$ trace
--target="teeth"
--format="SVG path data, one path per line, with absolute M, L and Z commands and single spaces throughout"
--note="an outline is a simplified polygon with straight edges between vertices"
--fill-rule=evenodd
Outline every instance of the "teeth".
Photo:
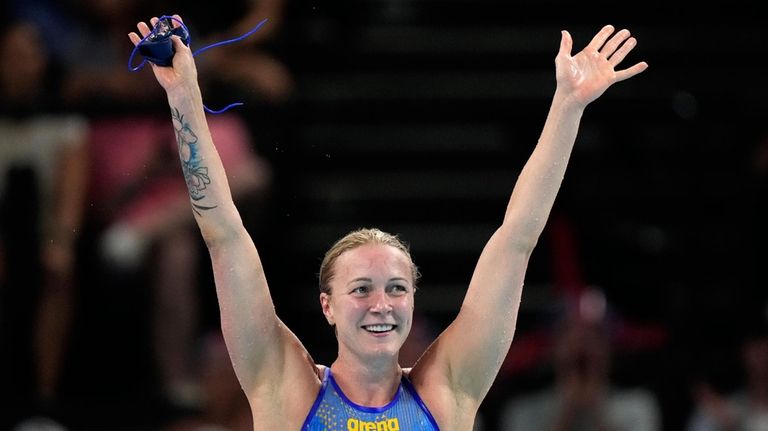
M 364 329 L 371 332 L 386 332 L 392 330 L 394 327 L 394 325 L 388 324 L 379 324 L 375 325 L 368 325 L 364 326 Z

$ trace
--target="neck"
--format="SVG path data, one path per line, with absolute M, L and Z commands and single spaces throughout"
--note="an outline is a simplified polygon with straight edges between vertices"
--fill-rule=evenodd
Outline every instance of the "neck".
M 347 397 L 356 404 L 372 407 L 379 407 L 387 404 L 392 400 L 399 386 L 402 373 L 402 369 L 397 362 L 397 357 L 387 361 L 377 361 L 365 362 L 358 360 L 351 360 L 341 355 L 332 364 L 331 369 L 337 383 Z

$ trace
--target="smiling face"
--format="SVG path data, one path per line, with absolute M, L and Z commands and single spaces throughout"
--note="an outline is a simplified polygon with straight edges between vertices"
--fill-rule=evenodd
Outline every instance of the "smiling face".
M 401 250 L 389 245 L 371 243 L 347 250 L 340 255 L 333 266 L 333 277 L 330 282 L 331 293 L 321 292 L 320 297 L 323 312 L 329 323 L 336 326 L 340 356 L 350 354 L 367 361 L 378 358 L 382 359 L 396 357 L 411 328 L 414 305 L 414 284 L 411 261 Z

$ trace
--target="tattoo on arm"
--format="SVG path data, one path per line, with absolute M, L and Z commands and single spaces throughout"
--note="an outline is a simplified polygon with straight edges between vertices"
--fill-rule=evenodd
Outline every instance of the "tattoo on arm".
M 192 203 L 193 211 L 201 216 L 201 211 L 213 209 L 216 205 L 210 206 L 202 205 L 198 202 L 206 197 L 205 191 L 207 186 L 211 182 L 208 172 L 208 167 L 202 165 L 202 161 L 199 154 L 198 138 L 177 108 L 172 108 L 172 115 L 182 169 Z

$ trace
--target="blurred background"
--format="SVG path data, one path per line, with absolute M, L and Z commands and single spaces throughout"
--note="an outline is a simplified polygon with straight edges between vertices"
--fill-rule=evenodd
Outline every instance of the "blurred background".
M 402 235 L 422 273 L 415 327 L 401 359 L 406 366 L 455 317 L 479 253 L 501 219 L 514 182 L 538 138 L 554 89 L 554 62 L 562 28 L 571 31 L 577 53 L 605 23 L 630 29 L 639 42 L 624 66 L 647 60 L 648 71 L 611 89 L 587 109 L 570 166 L 549 223 L 531 259 L 515 342 L 479 414 L 478 430 L 540 430 L 555 425 L 530 423 L 537 407 L 557 418 L 562 403 L 541 396 L 557 386 L 568 361 L 601 364 L 589 389 L 571 387 L 571 395 L 601 387 L 561 416 L 592 418 L 560 429 L 598 429 L 603 409 L 617 430 L 766 429 L 768 420 L 767 256 L 768 136 L 764 58 L 766 19 L 754 2 L 700 3 L 651 1 L 642 3 L 466 0 L 246 0 L 215 4 L 160 0 L 12 0 L 3 4 L 0 118 L 0 429 L 151 430 L 254 429 L 218 333 L 218 312 L 207 253 L 191 217 L 166 101 L 148 66 L 132 73 L 127 62 L 133 48 L 126 36 L 137 21 L 165 13 L 182 14 L 191 33 L 193 49 L 241 35 L 267 17 L 266 27 L 245 41 L 204 52 L 197 59 L 205 104 L 215 110 L 238 100 L 245 105 L 208 118 L 243 217 L 261 252 L 279 316 L 294 330 L 318 363 L 330 364 L 336 353 L 335 339 L 318 306 L 316 277 L 322 255 L 334 240 L 353 228 L 374 226 Z

